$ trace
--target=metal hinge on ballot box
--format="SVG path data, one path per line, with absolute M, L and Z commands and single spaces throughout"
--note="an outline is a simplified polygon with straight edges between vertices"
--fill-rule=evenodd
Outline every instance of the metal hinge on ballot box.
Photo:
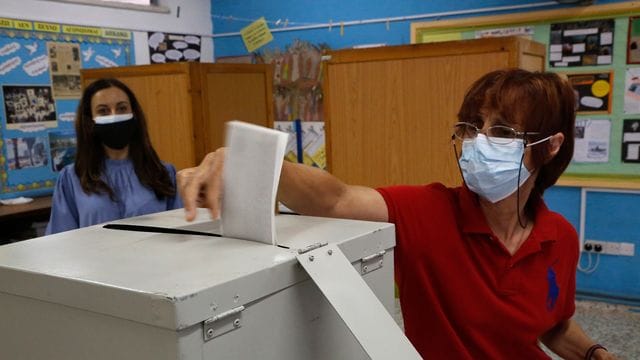
M 360 273 L 363 275 L 380 268 L 383 266 L 383 258 L 386 251 L 382 250 L 377 253 L 361 258 L 361 269 Z
M 383 266 L 384 255 L 386 252 L 386 250 L 382 250 L 378 252 L 361 258 L 361 264 L 360 273 L 363 275 L 378 269 Z M 319 248 L 328 245 L 328 242 L 319 242 L 310 245 L 297 251 L 299 255 L 307 253 L 311 251 Z
M 241 313 L 245 308 L 244 306 L 240 306 L 224 312 L 204 321 L 204 341 L 208 341 L 214 338 L 241 327 Z

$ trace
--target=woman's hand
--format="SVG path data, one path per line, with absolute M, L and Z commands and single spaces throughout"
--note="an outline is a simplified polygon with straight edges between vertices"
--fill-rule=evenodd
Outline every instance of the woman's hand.
M 209 209 L 212 218 L 217 219 L 220 215 L 220 200 L 222 193 L 222 173 L 226 149 L 220 147 L 219 149 L 206 155 L 199 166 L 182 170 L 177 173 L 177 182 L 180 195 L 182 198 L 186 214 L 186 220 L 191 221 L 195 219 L 196 215 L 196 207 L 204 207 Z

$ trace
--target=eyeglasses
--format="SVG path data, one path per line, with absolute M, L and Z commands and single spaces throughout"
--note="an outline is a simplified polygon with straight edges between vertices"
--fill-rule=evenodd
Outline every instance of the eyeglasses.
M 526 136 L 540 134 L 537 132 L 520 132 L 508 126 L 496 125 L 490 127 L 485 130 L 478 129 L 475 125 L 465 122 L 458 122 L 454 124 L 454 136 L 462 141 L 475 139 L 480 132 L 486 135 L 489 142 L 496 144 L 508 144 L 512 142 L 516 139 L 525 139 Z

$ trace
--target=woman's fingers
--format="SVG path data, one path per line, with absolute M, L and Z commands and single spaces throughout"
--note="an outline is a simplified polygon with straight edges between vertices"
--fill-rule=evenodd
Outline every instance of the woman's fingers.
M 178 185 L 185 209 L 187 221 L 192 221 L 196 216 L 196 207 L 203 206 L 209 209 L 213 218 L 217 218 L 220 213 L 220 203 L 219 201 L 222 190 L 222 171 L 224 159 L 224 149 L 220 149 L 207 155 L 198 167 L 185 169 L 178 172 Z

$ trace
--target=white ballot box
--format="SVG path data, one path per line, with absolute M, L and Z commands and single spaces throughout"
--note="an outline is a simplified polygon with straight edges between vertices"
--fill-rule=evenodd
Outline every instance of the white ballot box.
M 393 322 L 375 322 L 375 318 L 389 318 L 394 306 L 393 258 L 394 228 L 393 224 L 287 215 L 276 216 L 277 246 L 257 242 L 221 237 L 107 229 L 100 225 L 11 244 L 0 247 L 0 359 L 155 359 L 353 359 L 384 358 L 386 350 L 396 359 L 418 357 L 409 344 L 405 353 L 389 340 L 401 332 Z M 182 209 L 114 222 L 175 229 L 217 232 L 218 224 L 208 220 L 208 213 L 201 211 L 195 223 L 185 223 Z M 338 260 L 347 258 L 346 269 Z M 358 288 L 358 280 L 369 287 Z

